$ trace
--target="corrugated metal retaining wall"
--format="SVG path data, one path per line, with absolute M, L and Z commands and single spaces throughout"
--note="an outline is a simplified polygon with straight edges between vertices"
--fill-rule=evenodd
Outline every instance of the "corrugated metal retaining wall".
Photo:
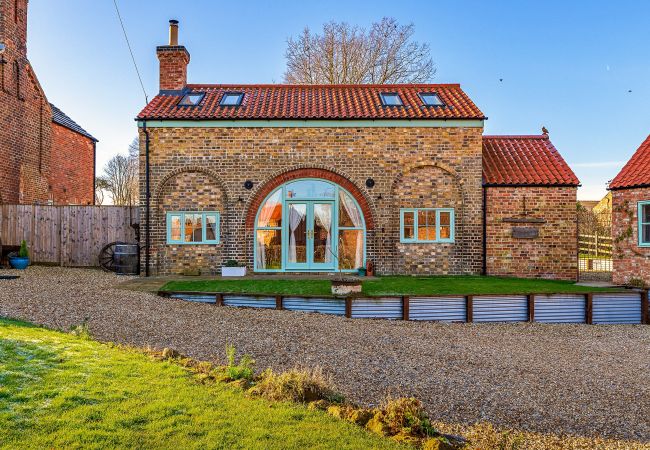
M 243 294 L 197 293 L 160 293 L 173 298 L 229 306 L 284 309 L 294 311 L 315 312 L 357 318 L 421 320 L 451 322 L 520 322 L 531 321 L 543 323 L 634 324 L 649 323 L 648 296 L 647 292 L 634 292 L 579 294 L 494 295 L 474 296 L 398 297 L 364 298 L 317 298 L 247 295 Z
M 593 294 L 593 324 L 640 324 L 642 320 L 641 294 L 613 293 L 605 294 Z
M 580 294 L 556 294 L 554 295 L 536 295 L 534 298 L 534 321 L 544 323 L 586 323 L 586 305 L 585 296 Z
M 410 298 L 409 317 L 412 320 L 440 321 L 445 322 L 465 322 L 467 317 L 467 303 L 465 297 L 460 296 L 458 297 L 442 297 Z
M 528 299 L 526 295 L 516 295 L 514 296 L 477 296 L 473 297 L 473 322 L 522 322 L 528 320 Z

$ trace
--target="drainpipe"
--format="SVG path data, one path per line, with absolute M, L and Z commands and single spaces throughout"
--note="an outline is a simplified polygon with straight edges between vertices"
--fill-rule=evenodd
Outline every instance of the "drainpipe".
M 483 185 L 483 221 L 482 226 L 483 226 L 482 249 L 483 256 L 482 263 L 482 275 L 487 275 L 487 187 Z
M 145 135 L 145 277 L 150 277 L 150 272 L 149 268 L 150 266 L 150 175 L 149 152 L 150 139 L 146 124 L 146 120 L 143 120 L 143 132 Z

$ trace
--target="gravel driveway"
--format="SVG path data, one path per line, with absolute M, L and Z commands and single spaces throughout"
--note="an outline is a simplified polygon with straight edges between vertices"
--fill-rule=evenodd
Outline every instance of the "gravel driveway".
M 159 298 L 153 295 L 118 289 L 116 276 L 92 270 L 32 267 L 18 280 L 0 280 L 0 316 L 18 318 L 65 330 L 87 319 L 91 333 L 100 340 L 161 348 L 172 347 L 194 358 L 223 361 L 226 343 L 233 343 L 239 352 L 252 354 L 259 368 L 285 369 L 296 365 L 321 366 L 332 375 L 337 387 L 351 399 L 367 404 L 376 404 L 388 395 L 414 395 L 423 400 L 432 417 L 442 421 L 468 424 L 481 421 L 529 431 L 650 441 L 650 326 L 606 326 L 529 324 L 497 325 L 446 324 L 350 319 L 314 314 L 283 311 L 238 309 Z

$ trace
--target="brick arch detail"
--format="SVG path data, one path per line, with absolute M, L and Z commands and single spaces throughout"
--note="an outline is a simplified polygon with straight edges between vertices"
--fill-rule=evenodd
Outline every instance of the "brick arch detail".
M 208 176 L 218 185 L 222 192 L 226 204 L 229 204 L 229 196 L 225 186 L 216 172 L 199 166 L 187 166 L 173 170 L 166 174 L 159 183 L 155 186 L 152 197 L 154 206 L 160 205 L 161 200 L 161 196 L 165 186 L 168 182 L 180 174 L 190 172 L 197 172 L 202 173 Z
M 346 190 L 354 197 L 362 211 L 364 218 L 367 230 L 374 229 L 374 222 L 373 206 L 368 199 L 370 197 L 346 177 L 329 169 L 309 167 L 310 168 L 303 167 L 286 170 L 269 178 L 266 182 L 261 184 L 259 187 L 251 196 L 246 209 L 245 225 L 248 230 L 254 229 L 255 219 L 258 211 L 266 197 L 277 188 L 286 183 L 297 179 L 306 178 L 313 178 L 322 179 L 337 184 Z

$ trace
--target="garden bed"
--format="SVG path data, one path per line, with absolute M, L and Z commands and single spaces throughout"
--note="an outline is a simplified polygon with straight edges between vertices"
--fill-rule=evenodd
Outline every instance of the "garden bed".
M 621 291 L 621 289 L 585 287 L 568 281 L 476 276 L 433 276 L 429 277 L 395 276 L 384 276 L 362 282 L 363 294 L 371 297 L 429 295 L 478 295 L 501 294 L 532 294 L 608 292 Z M 161 288 L 160 292 L 191 292 L 234 293 L 266 295 L 326 296 L 331 296 L 331 280 L 297 279 L 279 279 L 275 280 L 246 278 L 239 280 L 214 279 L 210 280 L 178 280 L 170 281 Z

